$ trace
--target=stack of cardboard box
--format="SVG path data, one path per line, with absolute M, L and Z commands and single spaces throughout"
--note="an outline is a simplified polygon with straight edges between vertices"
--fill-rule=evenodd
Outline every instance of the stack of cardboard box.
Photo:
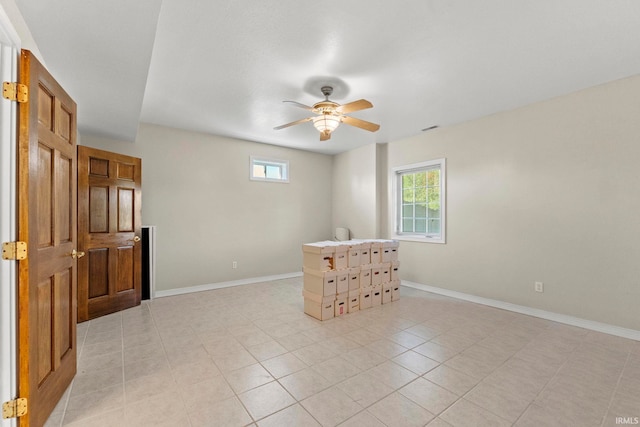
M 398 274 L 399 265 L 398 256 L 398 241 L 379 239 L 353 240 L 339 242 L 329 241 L 316 242 L 303 245 L 303 263 L 304 281 L 303 292 L 305 313 L 321 320 L 327 319 L 397 300 L 400 296 L 399 291 L 400 280 Z

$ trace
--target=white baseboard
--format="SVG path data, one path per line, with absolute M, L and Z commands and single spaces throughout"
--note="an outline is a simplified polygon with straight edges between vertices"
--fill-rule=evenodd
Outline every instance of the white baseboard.
M 304 274 L 301 272 L 296 272 L 292 273 L 288 273 L 276 275 L 257 277 L 217 283 L 194 286 L 190 287 L 178 288 L 161 291 L 155 291 L 154 298 L 164 297 L 211 290 L 257 283 L 277 280 L 300 277 Z
M 613 335 L 634 340 L 640 341 L 640 331 L 584 319 L 571 316 L 519 305 L 501 301 L 436 287 L 413 282 L 402 279 L 401 284 L 408 287 L 450 297 L 493 307 L 549 320 L 569 325 Z

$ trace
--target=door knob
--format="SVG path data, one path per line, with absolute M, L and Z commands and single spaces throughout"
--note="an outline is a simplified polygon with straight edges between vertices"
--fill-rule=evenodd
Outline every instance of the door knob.
M 141 240 L 139 236 L 134 236 L 133 241 L 137 243 L 138 242 Z
M 85 257 L 85 252 L 79 251 L 78 251 L 75 249 L 73 249 L 70 255 L 74 259 L 78 259 L 83 257 L 84 255 Z

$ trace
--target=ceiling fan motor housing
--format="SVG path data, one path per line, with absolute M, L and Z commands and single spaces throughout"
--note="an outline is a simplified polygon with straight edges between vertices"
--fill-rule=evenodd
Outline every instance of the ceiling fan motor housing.
M 313 105 L 313 109 L 318 111 L 318 113 L 325 114 L 336 114 L 335 109 L 340 105 L 336 103 L 331 101 L 326 100 L 328 101 L 322 101 L 317 103 Z
M 328 99 L 328 97 L 332 94 L 333 90 L 333 87 L 329 86 L 323 86 L 322 88 L 321 86 L 321 91 L 326 98 Z

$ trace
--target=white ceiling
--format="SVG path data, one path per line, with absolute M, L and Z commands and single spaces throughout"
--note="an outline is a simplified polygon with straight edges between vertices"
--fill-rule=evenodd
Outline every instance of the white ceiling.
M 432 125 L 447 126 L 640 73 L 640 0 L 405 0 L 399 3 L 386 0 L 312 1 L 290 0 L 218 1 L 208 0 L 16 0 L 50 71 L 78 103 L 79 131 L 134 141 L 139 121 L 325 153 L 337 153 L 375 142 L 387 142 L 413 135 Z M 336 87 L 332 99 L 342 104 L 362 98 L 372 101 L 374 108 L 351 114 L 355 117 L 381 124 L 380 131 L 372 133 L 342 124 L 329 141 L 321 142 L 311 122 L 277 131 L 273 127 L 309 116 L 309 112 L 281 102 L 292 99 L 308 105 L 323 99 L 319 88 L 327 82 Z

